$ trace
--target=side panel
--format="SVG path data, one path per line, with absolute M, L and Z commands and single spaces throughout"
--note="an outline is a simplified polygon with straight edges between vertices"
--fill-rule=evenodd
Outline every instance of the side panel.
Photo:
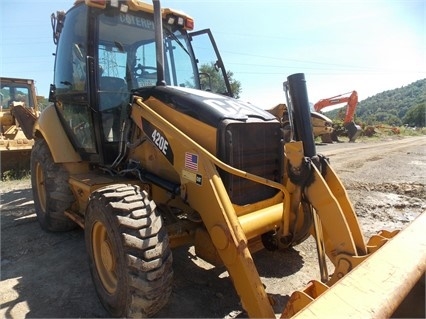
M 169 119 L 171 123 L 181 130 L 186 134 L 192 136 L 195 141 L 206 148 L 210 153 L 216 154 L 216 146 L 217 142 L 216 138 L 216 128 L 209 125 L 195 118 L 181 112 L 169 106 L 160 100 L 153 98 L 148 99 L 144 102 L 148 105 L 159 114 L 165 118 Z M 139 119 L 134 119 L 138 122 L 139 122 Z
M 43 111 L 35 125 L 34 129 L 36 133 L 33 135 L 37 136 L 39 132 L 46 141 L 52 154 L 53 158 L 56 163 L 73 163 L 82 161 L 80 155 L 76 152 L 68 138 L 63 128 L 59 118 L 53 105 L 51 105 Z

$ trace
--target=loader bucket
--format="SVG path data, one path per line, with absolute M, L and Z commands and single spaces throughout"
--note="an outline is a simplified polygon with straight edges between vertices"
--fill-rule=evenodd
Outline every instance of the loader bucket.
M 14 150 L 2 149 L 4 148 L 0 147 L 0 169 L 1 177 L 3 178 L 6 172 L 11 172 L 7 174 L 12 176 L 9 177 L 19 177 L 29 172 L 30 168 L 30 163 L 31 151 L 32 145 L 30 145 L 26 148 Z
M 4 134 L 0 134 L 0 166 L 1 178 L 3 178 L 5 173 L 8 172 L 9 177 L 20 177 L 24 174 L 28 173 L 30 169 L 30 160 L 32 147 L 34 143 L 34 139 L 27 139 L 20 127 L 13 125 Z
M 283 313 L 281 318 L 367 318 L 414 317 L 425 318 L 425 286 L 426 256 L 426 237 L 424 233 L 426 226 L 426 213 L 423 213 L 408 226 L 361 263 L 326 291 L 320 290 L 317 297 L 308 295 L 310 291 L 316 291 L 320 289 L 313 289 L 317 283 L 311 284 L 307 292 L 299 292 L 293 295 Z M 306 302 L 306 306 L 299 311 L 296 309 L 302 302 Z

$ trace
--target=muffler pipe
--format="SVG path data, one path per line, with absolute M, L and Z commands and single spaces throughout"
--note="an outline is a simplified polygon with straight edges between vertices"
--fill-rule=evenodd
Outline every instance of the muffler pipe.
M 311 158 L 316 156 L 316 150 L 312 128 L 311 115 L 308 97 L 305 77 L 303 73 L 299 73 L 288 76 L 287 80 L 292 105 L 294 136 L 295 140 L 303 141 L 304 155 Z

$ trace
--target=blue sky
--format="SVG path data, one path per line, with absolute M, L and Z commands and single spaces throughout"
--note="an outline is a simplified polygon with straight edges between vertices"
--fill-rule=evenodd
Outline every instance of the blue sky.
M 359 0 L 355 1 L 335 0 L 322 1 L 306 0 L 297 1 L 293 0 L 209 0 L 205 1 L 189 0 L 161 0 L 162 6 L 178 9 L 194 17 L 196 29 L 211 28 L 226 66 L 242 84 L 241 98 L 266 108 L 285 101 L 282 85 L 288 76 L 294 73 L 305 73 L 310 101 L 314 103 L 320 99 L 351 91 L 357 89 L 360 101 L 383 91 L 401 87 L 426 77 L 426 0 Z M 50 22 L 50 14 L 59 10 L 66 10 L 73 5 L 74 0 L 1 0 L 0 5 L 0 72 L 1 76 L 32 78 L 36 80 L 38 94 L 48 96 L 49 85 L 53 79 L 54 47 Z

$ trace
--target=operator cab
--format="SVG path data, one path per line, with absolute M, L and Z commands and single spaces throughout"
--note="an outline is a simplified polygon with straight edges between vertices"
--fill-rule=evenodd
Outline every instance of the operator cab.
M 16 80 L 12 78 L 0 78 L 0 100 L 1 110 L 9 110 L 13 102 L 19 102 L 23 103 L 25 107 L 30 108 L 34 108 L 36 103 L 34 100 L 34 95 L 31 88 L 33 84 L 33 80 Z
M 54 41 L 57 45 L 54 84 L 51 89 L 50 100 L 54 102 L 59 115 L 75 148 L 85 160 L 107 166 L 111 165 L 116 160 L 122 144 L 125 143 L 124 125 L 129 116 L 129 106 L 131 102 L 132 90 L 155 86 L 157 82 L 157 69 L 154 18 L 149 6 L 138 2 L 139 7 L 131 9 L 123 2 L 119 1 L 116 7 L 108 0 L 101 9 L 97 2 L 86 1 L 87 5 L 82 1 L 77 1 L 76 5 L 65 14 L 61 12 L 51 18 L 54 31 Z M 208 90 L 232 96 L 225 71 L 218 72 L 220 81 L 212 81 L 212 75 L 205 72 L 206 66 L 220 71 L 222 63 L 219 56 L 210 57 L 204 52 L 199 60 L 194 57 L 193 37 L 187 32 L 193 25 L 193 20 L 183 14 L 163 9 L 164 78 L 167 85 Z M 208 30 L 195 34 L 200 38 L 212 37 Z

